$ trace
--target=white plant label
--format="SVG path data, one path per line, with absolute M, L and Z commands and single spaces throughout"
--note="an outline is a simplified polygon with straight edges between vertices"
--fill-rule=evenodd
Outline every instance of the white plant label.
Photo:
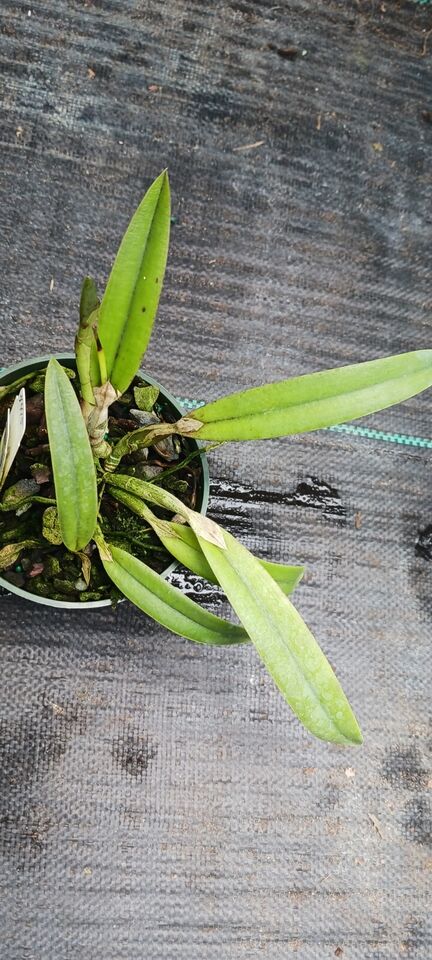
M 7 414 L 7 420 L 0 443 L 0 490 L 3 485 L 9 472 L 17 453 L 26 428 L 26 414 L 25 389 L 22 388 L 16 398 L 11 409 Z

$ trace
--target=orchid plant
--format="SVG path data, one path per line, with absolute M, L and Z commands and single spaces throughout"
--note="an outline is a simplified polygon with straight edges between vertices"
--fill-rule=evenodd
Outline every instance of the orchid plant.
M 193 438 L 210 444 L 287 436 L 339 424 L 374 412 L 409 398 L 432 384 L 432 350 L 422 350 L 292 378 L 232 394 L 207 404 L 172 423 L 151 415 L 152 387 L 141 387 L 150 416 L 115 440 L 110 434 L 109 410 L 131 387 L 150 337 L 162 287 L 169 244 L 170 198 L 168 176 L 165 170 L 151 185 L 135 213 L 122 240 L 102 300 L 92 279 L 83 280 L 76 346 L 77 382 L 54 357 L 49 361 L 44 380 L 44 405 L 55 496 L 45 507 L 43 536 L 83 558 L 96 548 L 106 574 L 124 597 L 171 631 L 198 643 L 224 646 L 252 641 L 281 693 L 305 727 L 320 739 L 345 744 L 359 744 L 362 740 L 359 725 L 338 680 L 316 640 L 288 598 L 302 577 L 303 568 L 259 560 L 227 530 L 184 503 L 158 476 L 150 480 L 132 474 L 127 465 L 131 456 L 170 439 Z M 235 623 L 208 612 L 158 574 L 150 565 L 108 537 L 100 507 L 107 494 L 154 533 L 167 552 L 192 572 L 221 586 L 240 623 Z M 0 509 L 16 509 L 16 501 L 6 489 Z M 12 549 L 14 561 L 20 555 L 20 542 L 6 545 L 0 553 Z M 22 510 L 33 499 L 26 492 L 19 505 Z

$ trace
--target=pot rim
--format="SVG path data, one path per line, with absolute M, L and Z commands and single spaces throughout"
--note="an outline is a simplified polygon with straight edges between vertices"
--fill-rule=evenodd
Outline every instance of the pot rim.
M 112 605 L 111 600 L 107 599 L 86 602 L 74 601 L 60 601 L 30 593 L 4 579 L 0 573 L 0 587 L 8 593 L 12 593 L 28 601 L 60 609 L 76 610 L 97 609 Z M 0 385 L 6 384 L 16 377 L 17 373 L 41 369 L 53 357 L 69 366 L 75 366 L 75 355 L 72 351 L 49 355 L 45 355 L 27 359 L 9 366 L 0 372 Z M 191 438 L 189 439 L 200 451 L 200 457 L 202 473 L 202 500 L 199 510 L 201 514 L 206 515 L 209 497 L 209 471 L 207 455 L 199 442 Z M 187 415 L 175 397 L 158 381 L 147 373 L 145 369 L 141 368 L 136 372 L 150 385 L 157 386 L 165 399 L 172 405 L 180 417 Z M 176 570 L 179 564 L 175 560 L 159 575 L 165 579 Z

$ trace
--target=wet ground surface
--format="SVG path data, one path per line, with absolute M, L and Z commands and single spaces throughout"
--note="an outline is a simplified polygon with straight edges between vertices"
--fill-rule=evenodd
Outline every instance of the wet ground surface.
M 114 611 L 54 612 L 5 595 L 0 598 L 1 754 L 0 824 L 1 954 L 6 960 L 239 960 L 284 959 L 429 960 L 432 951 L 428 904 L 431 860 L 430 663 L 432 564 L 431 450 L 326 432 L 295 439 L 222 447 L 211 456 L 211 512 L 260 556 L 308 565 L 297 603 L 335 667 L 364 729 L 364 746 L 353 751 L 317 743 L 302 731 L 250 649 L 208 650 L 169 635 L 125 602 Z M 1 126 L 0 285 L 3 363 L 73 346 L 81 278 L 88 271 L 102 284 L 129 216 L 152 177 L 168 164 L 174 193 L 171 256 L 156 329 L 147 354 L 148 370 L 175 395 L 200 400 L 289 375 L 430 345 L 431 11 L 408 2 L 228 3 L 65 0 L 27 4 L 4 0 L 0 13 Z M 376 430 L 432 438 L 430 392 L 368 420 Z M 178 570 L 173 581 L 220 613 L 226 610 L 221 592 Z

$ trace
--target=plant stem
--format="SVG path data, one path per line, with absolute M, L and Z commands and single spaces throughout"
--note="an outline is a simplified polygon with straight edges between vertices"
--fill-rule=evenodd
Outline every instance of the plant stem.
M 177 463 L 158 474 L 154 478 L 150 478 L 148 482 L 153 484 L 155 483 L 159 484 L 160 481 L 181 470 L 194 459 L 200 456 L 202 452 L 208 453 L 220 445 L 220 443 L 216 443 L 214 444 L 202 449 L 199 448 L 191 452 L 179 463 Z

